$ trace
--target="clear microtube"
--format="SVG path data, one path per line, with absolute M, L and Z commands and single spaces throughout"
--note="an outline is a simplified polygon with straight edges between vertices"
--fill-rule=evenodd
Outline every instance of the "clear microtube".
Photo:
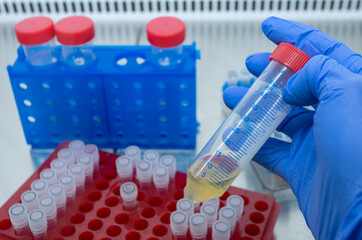
M 77 164 L 83 167 L 84 172 L 85 176 L 85 184 L 89 184 L 92 183 L 93 179 L 93 161 L 91 156 L 87 154 L 84 154 L 77 158 Z
M 21 196 L 21 201 L 25 208 L 26 208 L 27 212 L 31 212 L 30 211 L 38 208 L 38 198 L 37 194 L 33 191 L 25 191 Z
M 194 211 L 195 213 L 200 211 L 200 207 L 201 203 L 199 202 L 200 203 L 196 203 L 192 204 L 194 205 Z M 186 188 L 185 186 L 183 190 L 184 196 L 186 196 Z
M 57 218 L 57 208 L 56 203 L 53 197 L 49 196 L 45 196 L 41 198 L 40 198 L 38 204 L 39 202 L 39 209 L 43 211 L 43 213 L 45 213 L 47 221 L 48 229 L 52 229 L 56 228 Z
M 28 222 L 28 215 L 25 206 L 22 204 L 13 204 L 9 209 L 9 214 L 10 220 L 15 230 L 17 235 L 22 236 L 26 235 L 29 231 Z
M 196 213 L 191 216 L 189 224 L 190 224 L 190 233 L 192 237 L 193 240 L 205 240 L 207 235 L 207 222 L 206 218 L 203 214 L 199 213 Z
M 66 210 L 66 195 L 64 189 L 60 184 L 56 184 L 49 188 L 49 194 L 55 201 L 55 202 L 57 209 L 57 216 L 60 217 L 65 216 Z
M 29 226 L 35 240 L 46 240 L 47 238 L 47 219 L 45 214 L 42 210 L 36 209 L 37 210 L 33 210 L 29 213 L 28 218 Z
M 230 225 L 230 227 L 231 237 L 235 228 L 236 222 L 236 213 L 234 209 L 230 207 L 224 207 L 220 209 L 219 214 L 219 220 L 223 220 L 229 223 Z
M 194 207 L 192 203 L 188 200 L 184 198 L 183 198 L 179 200 L 178 199 L 177 206 L 177 210 L 180 211 L 184 212 L 187 215 L 188 219 L 190 218 L 193 213 L 194 215 Z
M 68 174 L 62 175 L 59 180 L 59 184 L 63 187 L 67 198 L 66 199 L 67 206 L 69 206 L 73 205 L 75 201 L 76 187 L 75 181 L 73 177 L 71 175 Z
M 98 173 L 99 169 L 99 161 L 100 159 L 98 147 L 94 144 L 86 144 L 84 148 L 84 152 L 88 154 L 92 157 L 93 161 L 93 170 L 94 174 Z
M 164 166 L 168 168 L 170 178 L 173 179 L 175 178 L 176 170 L 176 158 L 174 156 L 170 155 L 165 155 L 160 158 L 160 165 Z
M 170 225 L 174 240 L 186 240 L 188 229 L 188 218 L 186 214 L 182 211 L 175 211 L 171 214 L 170 219 Z
M 130 159 L 131 159 L 133 167 L 136 167 L 136 165 L 141 159 L 141 150 L 138 146 L 132 145 L 130 146 L 128 146 L 125 150 L 125 155 Z
M 243 198 L 237 195 L 232 195 L 228 197 L 226 206 L 234 209 L 236 213 L 236 221 L 238 222 L 240 219 L 242 215 L 244 207 L 244 202 Z
M 146 150 L 143 155 L 143 160 L 147 160 L 151 162 L 152 163 L 152 167 L 154 167 L 158 165 L 159 165 L 159 155 L 158 151 L 154 150 Z
M 123 183 L 120 188 L 120 193 L 123 203 L 124 208 L 129 211 L 134 209 L 137 208 L 137 198 L 138 192 L 136 184 L 135 184 L 132 182 L 125 182 L 127 183 Z
M 203 206 L 205 204 L 211 204 L 215 206 L 216 206 L 217 209 L 219 209 L 220 204 L 220 200 L 217 196 L 217 198 L 210 199 L 203 202 Z M 185 194 L 184 196 L 186 196 Z
M 75 159 L 76 159 L 81 155 L 84 153 L 84 147 L 85 145 L 83 141 L 79 140 L 75 140 L 70 142 L 68 147 L 72 152 Z
M 121 156 L 116 159 L 116 167 L 118 175 L 123 183 L 124 182 L 132 181 L 133 173 L 133 167 L 132 162 L 130 158 L 126 156 Z
M 138 162 L 136 166 L 136 174 L 140 187 L 140 188 L 145 189 L 149 188 L 151 186 L 152 174 L 152 165 L 148 160 L 145 160 Z
M 66 162 L 68 168 L 71 164 L 73 164 L 75 163 L 75 159 L 73 154 L 71 150 L 67 148 L 63 148 L 65 149 L 61 149 L 58 153 L 58 159 L 63 160 Z
M 200 213 L 203 214 L 204 214 L 207 220 L 207 224 L 209 228 L 211 228 L 214 222 L 217 220 L 218 210 L 215 205 L 209 204 L 204 204 L 201 206 Z
M 45 169 L 41 171 L 40 175 L 40 179 L 41 179 L 47 182 L 48 186 L 49 187 L 57 183 L 57 176 L 54 170 L 50 169 Z
M 51 170 L 52 168 L 56 174 L 58 179 L 63 175 L 67 173 L 67 165 L 65 161 L 64 160 L 56 159 L 52 161 L 50 165 L 51 166 Z
M 37 195 L 40 198 L 48 194 L 48 187 L 47 182 L 41 179 L 39 179 L 32 182 L 31 187 L 32 191 L 34 191 Z
M 212 227 L 212 240 L 223 240 L 230 239 L 230 234 L 231 236 L 230 229 L 230 225 L 228 222 L 221 220 L 219 220 L 215 222 Z
M 153 182 L 159 194 L 164 194 L 168 193 L 169 181 L 170 178 L 169 175 L 168 169 L 164 166 L 156 166 L 153 170 Z
M 84 191 L 85 180 L 85 176 L 84 172 L 83 167 L 77 164 L 72 164 L 69 168 L 68 172 L 73 178 L 75 182 L 76 186 L 76 193 L 78 194 L 82 194 Z

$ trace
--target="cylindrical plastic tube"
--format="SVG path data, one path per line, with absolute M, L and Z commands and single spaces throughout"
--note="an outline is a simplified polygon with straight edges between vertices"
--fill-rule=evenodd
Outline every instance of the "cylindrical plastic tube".
M 74 140 L 69 143 L 69 147 L 68 148 L 72 151 L 73 155 L 75 158 L 76 159 L 81 155 L 84 153 L 84 147 L 85 145 L 83 141 L 79 140 Z
M 138 193 L 136 184 L 135 184 L 131 182 L 125 182 L 127 183 L 123 183 L 120 188 L 120 194 L 123 201 L 123 205 L 126 211 L 131 211 L 137 208 L 137 203 L 138 205 L 137 198 Z
M 176 206 L 178 211 L 182 211 L 183 212 L 187 215 L 188 219 L 190 218 L 193 213 L 194 215 L 194 207 L 192 203 L 188 200 L 184 198 L 179 200 L 178 201 Z
M 153 182 L 159 194 L 163 195 L 164 194 L 168 193 L 169 181 L 170 179 L 168 169 L 164 166 L 156 166 L 153 170 Z
M 182 211 L 175 211 L 171 214 L 170 219 L 170 225 L 174 240 L 186 240 L 188 229 L 188 218 L 186 214 Z
M 230 224 L 227 222 L 222 220 L 218 220 L 213 224 L 212 231 L 212 240 L 223 240 L 230 239 L 231 234 L 230 231 Z
M 214 222 L 217 220 L 218 210 L 215 205 L 209 204 L 204 204 L 201 206 L 200 213 L 203 214 L 204 214 L 207 220 L 207 224 L 208 228 L 211 228 Z
M 146 27 L 148 41 L 152 46 L 153 60 L 157 67 L 157 65 L 165 67 L 174 67 L 182 62 L 182 44 L 185 38 L 185 25 L 180 19 L 173 17 L 158 17 L 149 22 Z
M 92 157 L 93 161 L 93 173 L 96 174 L 99 172 L 99 162 L 100 158 L 98 148 L 95 144 L 87 144 L 86 146 L 85 144 L 84 151 L 85 153 L 90 155 Z
M 76 189 L 76 184 L 74 178 L 70 175 L 68 174 L 64 174 L 66 175 L 61 176 L 59 180 L 59 183 L 63 188 L 65 192 L 67 199 L 66 201 L 68 207 L 69 206 L 73 205 L 75 201 Z
M 45 196 L 41 198 L 40 198 L 38 204 L 39 202 L 39 209 L 43 211 L 44 212 L 46 216 L 48 229 L 52 229 L 56 228 L 57 224 L 57 208 L 55 200 L 50 196 Z
M 205 240 L 207 235 L 207 222 L 206 218 L 203 214 L 199 213 L 195 213 L 197 214 L 193 214 L 190 219 L 190 232 L 193 240 Z
M 220 201 L 219 197 L 211 199 L 210 199 L 203 202 L 203 206 L 205 204 L 210 204 L 214 205 L 218 210 L 220 205 Z M 186 194 L 185 195 L 186 197 Z
M 143 160 L 139 162 L 138 162 L 136 166 L 136 174 L 139 184 L 140 188 L 145 189 L 146 189 L 150 188 L 151 184 L 152 176 L 152 163 L 147 160 Z
M 143 160 L 147 160 L 152 163 L 152 166 L 153 168 L 159 165 L 159 155 L 158 151 L 154 150 L 148 150 L 144 152 L 143 156 Z
M 32 210 L 29 214 L 28 218 L 29 226 L 35 240 L 47 240 L 47 219 L 45 214 L 42 210 L 36 209 L 37 210 Z
M 82 16 L 73 16 L 64 18 L 56 23 L 55 28 L 57 39 L 62 45 L 62 57 L 64 62 L 71 66 L 80 66 L 87 65 L 91 63 L 96 59 L 95 55 L 93 51 L 93 45 L 92 41 L 95 34 L 93 21 L 90 18 Z
M 66 162 L 67 166 L 67 168 L 72 164 L 76 163 L 75 162 L 75 159 L 73 154 L 71 150 L 67 148 L 63 148 L 65 149 L 61 149 L 58 153 L 58 159 L 63 160 Z
M 57 176 L 54 170 L 50 169 L 45 169 L 41 171 L 40 176 L 41 179 L 47 182 L 48 186 L 49 187 L 57 183 Z
M 21 201 L 22 203 L 25 207 L 28 213 L 32 210 L 37 209 L 38 207 L 38 198 L 37 194 L 33 191 L 25 191 L 21 196 Z
M 116 159 L 116 167 L 118 175 L 123 183 L 124 182 L 132 181 L 133 173 L 133 166 L 132 162 L 130 158 L 126 156 L 121 156 Z
M 58 179 L 63 175 L 67 173 L 67 165 L 65 161 L 64 160 L 56 159 L 51 162 L 51 169 L 53 169 L 56 174 Z
M 128 146 L 125 150 L 125 154 L 132 162 L 133 168 L 135 168 L 137 163 L 141 160 L 141 151 L 139 147 L 134 145 L 130 145 L 132 146 Z
M 170 178 L 173 179 L 175 178 L 176 170 L 176 158 L 174 156 L 170 155 L 165 155 L 160 158 L 160 165 L 167 167 L 169 172 Z
M 82 166 L 81 166 L 77 164 L 72 164 L 69 168 L 69 176 L 70 174 L 73 178 L 75 182 L 76 186 L 76 193 L 80 195 L 84 192 L 85 178 L 84 170 L 83 170 Z
M 230 229 L 231 235 L 232 237 L 235 228 L 236 222 L 236 213 L 234 209 L 230 207 L 224 207 L 220 209 L 219 214 L 219 220 L 223 220 L 229 223 L 230 225 Z
M 12 206 L 11 206 L 9 210 L 9 214 L 10 220 L 15 230 L 17 235 L 22 236 L 26 235 L 29 231 L 28 222 L 28 215 L 25 206 L 22 204 L 16 204 Z
M 65 216 L 66 210 L 66 195 L 64 189 L 60 184 L 56 184 L 49 188 L 49 194 L 55 201 L 57 209 L 57 216 L 60 217 Z
M 15 32 L 18 40 L 20 44 L 22 44 L 27 61 L 32 65 L 37 66 L 47 65 L 56 62 L 58 57 L 55 48 L 55 38 L 54 26 L 53 22 L 50 18 L 41 16 L 42 17 L 34 17 L 28 18 L 16 24 L 15 28 Z
M 84 172 L 85 176 L 85 184 L 89 184 L 92 183 L 93 179 L 93 161 L 91 156 L 87 154 L 84 154 L 77 158 L 77 164 L 83 167 Z
M 240 219 L 242 215 L 244 207 L 244 202 L 243 198 L 237 195 L 232 195 L 228 197 L 226 206 L 234 209 L 236 213 L 236 221 L 238 222 Z
M 271 61 L 264 71 L 237 105 L 232 112 L 197 156 L 195 162 L 188 168 L 187 177 L 187 192 L 186 197 L 193 202 L 199 202 L 221 196 L 250 161 L 289 112 L 293 108 L 282 100 L 282 90 L 291 76 L 296 72 L 303 67 L 306 62 L 310 59 L 308 55 L 292 45 L 285 43 L 280 43 L 276 49 L 270 56 Z
M 34 191 L 37 195 L 40 198 L 48 194 L 48 187 L 47 182 L 41 179 L 39 179 L 32 182 L 31 187 L 32 191 Z

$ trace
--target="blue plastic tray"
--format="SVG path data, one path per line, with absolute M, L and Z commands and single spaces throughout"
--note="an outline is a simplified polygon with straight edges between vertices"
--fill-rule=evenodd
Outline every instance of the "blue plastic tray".
M 151 46 L 95 46 L 94 49 L 97 59 L 95 63 L 85 67 L 70 68 L 61 62 L 45 67 L 33 67 L 26 62 L 23 48 L 18 48 L 18 58 L 13 66 L 8 66 L 8 71 L 24 132 L 28 143 L 34 148 L 54 148 L 65 139 L 81 139 L 87 142 L 92 142 L 104 148 L 120 148 L 131 144 L 135 144 L 143 148 L 161 148 L 190 149 L 195 147 L 197 126 L 196 115 L 196 61 L 199 57 L 199 52 L 193 45 L 183 47 L 183 61 L 177 66 L 160 67 L 152 63 Z

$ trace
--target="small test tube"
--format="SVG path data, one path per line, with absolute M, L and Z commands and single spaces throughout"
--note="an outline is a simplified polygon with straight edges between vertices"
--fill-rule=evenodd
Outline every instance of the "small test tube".
M 73 177 L 71 175 L 68 174 L 62 175 L 59 180 L 59 184 L 63 187 L 66 195 L 66 202 L 67 206 L 69 206 L 73 205 L 75 201 L 76 187 L 75 181 Z
M 64 160 L 56 159 L 51 162 L 51 169 L 53 169 L 56 174 L 58 179 L 63 175 L 67 173 L 67 165 L 65 161 Z
M 28 213 L 33 210 L 38 208 L 38 198 L 37 194 L 33 191 L 25 191 L 21 196 L 21 201 L 24 206 L 26 209 Z
M 164 166 L 156 166 L 153 170 L 153 182 L 159 194 L 164 194 L 168 193 L 169 181 L 170 178 L 169 175 L 168 169 Z
M 199 213 L 196 213 L 191 216 L 189 224 L 190 224 L 190 233 L 192 237 L 193 240 L 205 240 L 207 235 L 207 222 L 206 218 L 203 214 Z
M 165 155 L 160 158 L 160 165 L 164 166 L 168 168 L 170 178 L 173 179 L 175 178 L 176 170 L 176 158 L 174 156 L 170 155 Z
M 40 175 L 40 179 L 41 179 L 47 182 L 48 186 L 49 187 L 57 183 L 57 176 L 54 170 L 50 169 L 45 169 L 41 171 Z
M 206 215 L 205 216 L 207 220 L 208 232 L 211 233 L 212 226 L 213 224 L 217 219 L 218 210 L 215 205 L 209 204 L 204 204 L 201 206 L 200 213 L 204 215 Z
M 83 141 L 79 140 L 75 140 L 70 142 L 68 147 L 72 152 L 75 159 L 76 159 L 81 155 L 84 153 L 84 147 L 85 145 Z
M 220 199 L 218 198 L 212 198 L 214 199 L 210 199 L 203 202 L 203 206 L 205 204 L 210 204 L 214 205 L 217 209 L 219 209 L 220 203 Z
M 188 219 L 190 218 L 193 213 L 194 215 L 194 207 L 192 203 L 188 200 L 184 198 L 179 200 L 178 200 L 177 204 L 176 207 L 177 205 L 177 210 L 180 211 L 184 212 L 187 215 Z
M 194 211 L 195 213 L 200 211 L 200 207 L 201 203 L 195 203 L 193 204 L 194 206 Z M 186 188 L 185 186 L 183 190 L 184 196 L 186 196 Z
M 99 172 L 99 161 L 100 159 L 98 147 L 94 144 L 87 144 L 86 146 L 85 144 L 84 151 L 85 153 L 90 155 L 92 157 L 93 163 L 93 173 L 96 174 Z
M 28 222 L 28 215 L 25 206 L 22 204 L 13 204 L 9 209 L 9 214 L 10 220 L 18 236 L 22 236 L 26 235 L 29 231 Z
M 57 209 L 57 215 L 58 217 L 62 217 L 65 216 L 66 212 L 66 195 L 64 189 L 60 184 L 56 184 L 49 188 L 49 194 L 55 201 L 55 202 Z
M 141 150 L 138 146 L 132 145 L 130 146 L 128 146 L 125 150 L 125 155 L 130 159 L 131 159 L 133 167 L 135 168 L 137 163 L 141 160 Z
M 215 222 L 212 227 L 212 240 L 223 240 L 230 239 L 230 234 L 231 236 L 230 229 L 230 225 L 228 222 L 221 220 L 219 220 Z
M 81 166 L 77 164 L 72 164 L 69 168 L 68 173 L 69 171 L 69 176 L 70 174 L 73 178 L 75 182 L 76 186 L 76 192 L 77 194 L 81 194 L 84 192 L 85 178 L 84 170 L 83 170 L 82 166 Z
M 244 202 L 243 198 L 237 195 L 232 195 L 228 197 L 226 206 L 234 209 L 236 213 L 236 222 L 240 222 L 239 221 L 242 215 L 244 207 Z
M 219 220 L 223 220 L 229 223 L 230 227 L 230 234 L 232 237 L 235 228 L 236 222 L 236 213 L 234 209 L 230 207 L 222 207 L 219 212 Z
M 43 212 L 46 216 L 48 229 L 52 229 L 56 228 L 57 222 L 57 208 L 56 203 L 53 197 L 49 196 L 45 196 L 41 198 L 40 198 L 38 204 L 39 202 L 39 209 L 43 211 Z
M 139 162 L 138 162 L 136 166 L 136 175 L 141 189 L 146 189 L 150 188 L 152 179 L 152 164 L 147 160 L 143 160 Z
M 186 240 L 188 229 L 188 218 L 186 214 L 182 211 L 175 211 L 171 214 L 170 219 L 170 225 L 174 240 Z
M 47 219 L 45 214 L 42 210 L 36 209 L 37 210 L 33 210 L 29 213 L 28 218 L 29 226 L 35 240 L 46 240 L 47 238 Z
M 151 162 L 152 164 L 153 169 L 155 166 L 159 165 L 159 155 L 158 151 L 154 150 L 146 150 L 143 155 L 143 160 L 147 160 Z
M 71 150 L 67 148 L 63 148 L 65 149 L 61 149 L 58 153 L 58 159 L 63 160 L 66 162 L 68 168 L 71 164 L 73 164 L 75 163 L 75 159 L 73 154 Z
M 118 157 L 116 161 L 116 167 L 118 175 L 120 178 L 122 182 L 127 182 L 132 181 L 133 173 L 133 167 L 132 162 L 130 158 L 126 156 L 120 156 L 122 157 Z
M 131 211 L 137 208 L 137 203 L 138 205 L 137 198 L 138 192 L 136 184 L 135 184 L 132 182 L 125 182 L 127 183 L 123 183 L 120 188 L 120 193 L 123 203 L 125 210 L 130 211 Z
M 34 191 L 37 195 L 40 198 L 48 194 L 48 187 L 47 182 L 41 179 L 39 179 L 32 182 L 31 187 L 32 191 Z
M 77 158 L 77 164 L 83 167 L 84 172 L 85 176 L 85 184 L 89 184 L 93 182 L 93 161 L 91 156 L 87 154 L 84 154 Z

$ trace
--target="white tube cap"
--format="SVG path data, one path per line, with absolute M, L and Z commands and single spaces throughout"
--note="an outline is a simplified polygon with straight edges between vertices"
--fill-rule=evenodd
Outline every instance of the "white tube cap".
M 120 188 L 120 191 L 122 199 L 128 201 L 137 201 L 137 197 L 138 193 L 136 184 L 135 184 L 132 182 L 125 182 L 127 183 L 123 183 Z
M 72 176 L 68 174 L 64 174 L 66 175 L 61 176 L 59 180 L 59 183 L 63 188 L 65 192 L 67 197 L 70 197 L 74 195 L 76 191 L 76 185 L 74 180 Z
M 190 219 L 190 232 L 192 237 L 195 238 L 201 238 L 206 237 L 207 233 L 207 222 L 206 218 L 203 214 L 199 213 L 195 213 L 197 214 L 193 214 Z
M 218 220 L 213 224 L 212 231 L 212 239 L 215 240 L 223 240 L 230 239 L 230 226 L 228 222 L 222 220 Z
M 203 206 L 205 204 L 210 204 L 214 205 L 217 209 L 219 209 L 220 203 L 220 199 L 218 198 L 212 198 L 214 199 L 210 199 L 203 202 Z
M 239 220 L 243 212 L 244 206 L 244 202 L 243 198 L 237 195 L 232 195 L 228 197 L 226 206 L 234 209 L 236 213 L 236 219 Z
M 56 174 L 58 179 L 63 175 L 67 173 L 67 165 L 65 161 L 64 160 L 56 159 L 51 162 L 51 169 L 53 169 Z
M 41 171 L 40 175 L 40 179 L 42 179 L 47 182 L 48 186 L 49 187 L 57 183 L 57 176 L 54 170 L 50 169 L 45 169 Z
M 137 163 L 141 160 L 141 150 L 138 146 L 132 145 L 130 146 L 128 146 L 125 150 L 125 155 L 130 159 L 131 159 L 133 167 L 135 167 Z
M 85 145 L 83 141 L 79 140 L 74 140 L 69 143 L 69 147 L 68 147 L 72 152 L 76 160 L 81 154 L 85 153 L 84 152 L 84 147 Z
M 68 168 L 69 165 L 70 167 L 70 165 L 75 163 L 75 158 L 71 150 L 67 148 L 63 148 L 65 149 L 61 149 L 58 153 L 58 159 L 63 160 L 66 162 Z
M 49 188 L 49 195 L 52 196 L 55 201 L 57 207 L 62 207 L 62 206 L 66 205 L 66 195 L 64 189 L 60 184 L 56 184 Z
M 56 217 L 57 209 L 56 203 L 52 196 L 45 196 L 41 198 L 40 197 L 38 204 L 39 202 L 39 209 L 42 210 L 45 214 L 47 219 L 52 219 Z
M 98 147 L 94 144 L 86 144 L 84 148 L 84 152 L 91 155 L 93 160 L 93 163 L 96 169 L 97 168 L 99 167 L 99 159 L 100 159 Z
M 153 180 L 154 184 L 157 189 L 162 188 L 162 189 L 167 188 L 168 188 L 169 182 L 169 176 L 168 169 L 164 166 L 156 166 L 153 170 Z
M 22 204 L 13 204 L 9 209 L 9 215 L 11 222 L 15 229 L 16 228 L 20 228 L 26 226 L 27 224 L 28 218 L 27 220 L 28 215 L 25 206 Z
M 36 209 L 37 210 L 33 210 L 29 213 L 28 220 L 30 229 L 33 234 L 39 234 L 45 232 L 47 229 L 47 219 L 45 214 L 42 210 Z
M 220 209 L 219 214 L 219 220 L 223 220 L 229 223 L 230 225 L 231 233 L 234 229 L 236 224 L 236 214 L 234 209 L 229 207 L 224 207 Z
M 217 214 L 218 212 L 216 206 L 215 206 L 211 204 L 204 204 L 201 206 L 200 213 L 203 214 L 204 214 L 207 220 L 207 224 L 208 226 L 212 226 L 213 224 L 217 219 Z
M 31 212 L 30 211 L 38 208 L 38 198 L 37 194 L 33 191 L 25 191 L 21 196 L 21 201 L 22 203 L 25 207 L 27 211 L 27 212 Z
M 188 200 L 184 198 L 179 200 L 178 199 L 177 205 L 177 209 L 178 211 L 182 211 L 186 214 L 189 219 L 194 212 L 194 205 Z
M 83 167 L 77 164 L 72 164 L 69 168 L 69 175 L 70 175 L 74 178 L 76 186 L 83 186 L 85 182 L 85 176 L 84 172 Z
M 151 162 L 152 163 L 152 167 L 154 167 L 158 165 L 159 165 L 159 155 L 158 151 L 154 150 L 148 150 L 144 152 L 143 156 L 143 160 L 147 160 Z
M 117 158 L 116 163 L 117 172 L 120 178 L 123 179 L 127 179 L 132 178 L 133 172 L 133 167 L 132 162 L 130 158 L 126 156 L 122 156 Z
M 83 167 L 84 172 L 86 176 L 89 176 L 93 174 L 93 160 L 91 156 L 87 154 L 83 154 L 77 158 L 77 164 Z
M 167 167 L 169 172 L 170 178 L 174 178 L 175 177 L 176 169 L 176 158 L 174 156 L 170 155 L 164 155 L 166 156 L 162 156 L 160 160 L 160 165 Z
M 143 182 L 150 182 L 152 178 L 152 164 L 148 160 L 145 160 L 138 162 L 136 166 L 136 173 L 138 181 Z
M 41 179 L 39 179 L 32 182 L 31 187 L 32 191 L 34 191 L 37 195 L 40 198 L 48 194 L 48 187 L 47 182 Z
M 188 230 L 188 218 L 186 214 L 184 212 L 180 211 L 175 211 L 171 214 L 170 219 L 170 223 L 171 231 L 176 235 L 186 235 Z

